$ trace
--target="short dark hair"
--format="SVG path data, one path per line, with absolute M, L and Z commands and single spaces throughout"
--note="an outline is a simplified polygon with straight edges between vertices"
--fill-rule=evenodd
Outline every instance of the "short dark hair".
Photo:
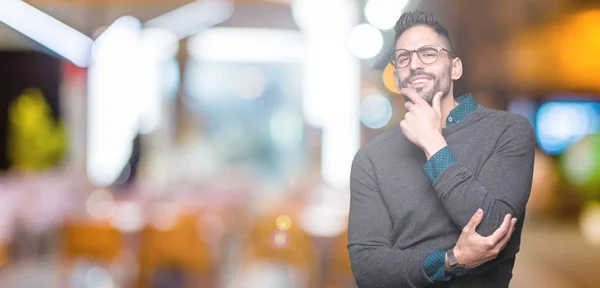
M 433 13 L 419 10 L 407 12 L 401 15 L 395 26 L 395 38 L 394 45 L 405 31 L 413 27 L 418 26 L 428 26 L 435 30 L 438 34 L 447 41 L 448 47 L 444 47 L 453 53 L 453 49 L 451 39 L 449 34 L 447 30 L 438 22 Z

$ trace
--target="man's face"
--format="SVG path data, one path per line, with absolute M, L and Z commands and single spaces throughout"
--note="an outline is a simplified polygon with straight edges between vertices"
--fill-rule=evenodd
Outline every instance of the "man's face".
M 443 96 L 447 95 L 451 88 L 451 80 L 453 60 L 446 51 L 441 50 L 437 61 L 431 64 L 423 64 L 415 52 L 410 55 L 410 63 L 405 68 L 398 68 L 394 70 L 396 84 L 398 89 L 407 88 L 415 89 L 420 96 L 431 105 L 434 95 L 438 92 L 443 92 Z M 412 50 L 416 50 L 427 45 L 433 45 L 447 49 L 449 49 L 447 42 L 441 37 L 431 28 L 427 26 L 415 26 L 405 31 L 400 37 L 396 43 L 395 50 L 401 49 Z M 398 56 L 398 52 L 395 52 L 394 58 Z

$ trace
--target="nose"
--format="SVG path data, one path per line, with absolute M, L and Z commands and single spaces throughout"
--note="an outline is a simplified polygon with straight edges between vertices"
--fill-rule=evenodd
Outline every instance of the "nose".
M 410 61 L 409 66 L 410 70 L 415 71 L 413 70 L 421 69 L 423 68 L 423 64 L 418 57 L 417 52 L 418 51 L 411 51 L 410 58 L 411 58 Z

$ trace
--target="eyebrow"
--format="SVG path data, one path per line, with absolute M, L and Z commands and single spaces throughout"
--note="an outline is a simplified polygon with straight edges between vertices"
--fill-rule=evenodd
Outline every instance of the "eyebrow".
M 425 44 L 413 49 L 402 48 L 394 49 L 394 52 L 401 50 L 417 50 L 421 48 L 421 47 L 428 46 L 437 46 L 447 50 L 451 50 L 450 49 L 445 47 L 445 45 L 441 44 Z

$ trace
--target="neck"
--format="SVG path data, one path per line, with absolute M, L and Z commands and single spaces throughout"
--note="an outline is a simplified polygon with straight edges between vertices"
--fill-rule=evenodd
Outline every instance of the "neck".
M 442 124 L 442 128 L 444 128 L 448 125 L 446 125 L 446 120 L 451 110 L 453 110 L 458 104 L 454 99 L 452 88 L 449 93 L 446 95 L 442 97 L 440 105 L 442 116 L 441 114 Z

